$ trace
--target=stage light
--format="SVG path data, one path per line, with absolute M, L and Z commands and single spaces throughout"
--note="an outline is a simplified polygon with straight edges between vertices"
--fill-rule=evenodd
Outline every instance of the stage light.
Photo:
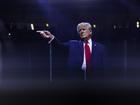
M 47 22 L 46 25 L 45 23 L 46 27 L 49 27 L 49 24 Z
M 136 21 L 136 28 L 139 28 L 140 26 L 139 22 L 140 23 L 139 21 Z
M 136 24 L 139 25 L 139 21 L 136 21 Z
M 138 23 L 136 26 L 138 29 L 140 27 Z
M 31 30 L 34 30 L 34 24 L 31 24 Z
M 93 28 L 96 28 L 96 24 L 93 24 Z
M 8 33 L 9 36 L 11 36 L 11 33 Z
M 115 25 L 112 27 L 115 29 L 118 27 Z

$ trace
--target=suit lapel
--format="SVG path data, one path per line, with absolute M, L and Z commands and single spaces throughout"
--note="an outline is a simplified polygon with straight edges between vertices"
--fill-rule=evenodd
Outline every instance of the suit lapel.
M 95 57 L 97 56 L 95 56 L 97 52 L 96 51 L 96 46 L 97 46 L 95 42 L 93 40 L 92 43 L 92 53 L 91 58 L 92 56 L 91 60 L 92 66 L 95 61 Z
M 83 44 L 83 42 L 81 41 L 79 41 L 79 48 L 78 46 L 79 50 L 79 54 L 80 62 L 79 64 L 81 64 L 80 67 L 82 66 L 84 53 Z

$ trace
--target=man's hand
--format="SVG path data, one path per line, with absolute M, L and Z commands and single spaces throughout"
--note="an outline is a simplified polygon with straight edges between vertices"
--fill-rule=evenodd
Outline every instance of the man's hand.
M 53 39 L 54 39 L 54 35 L 52 34 L 50 34 L 52 33 L 46 30 L 39 30 L 35 32 L 42 34 L 40 35 L 45 38 L 50 38 L 50 41 L 48 43 L 50 44 Z

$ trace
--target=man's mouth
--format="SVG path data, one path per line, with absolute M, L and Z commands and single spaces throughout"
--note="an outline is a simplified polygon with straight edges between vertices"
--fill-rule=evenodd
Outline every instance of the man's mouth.
M 86 37 L 86 35 L 87 34 L 83 33 L 81 35 L 82 38 Z

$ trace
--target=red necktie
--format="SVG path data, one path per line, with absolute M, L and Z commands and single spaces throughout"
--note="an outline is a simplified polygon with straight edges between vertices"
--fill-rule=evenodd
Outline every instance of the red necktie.
M 89 44 L 88 46 L 88 41 L 86 41 L 85 44 L 85 51 L 86 63 L 86 69 L 88 70 L 90 67 L 91 54 Z

